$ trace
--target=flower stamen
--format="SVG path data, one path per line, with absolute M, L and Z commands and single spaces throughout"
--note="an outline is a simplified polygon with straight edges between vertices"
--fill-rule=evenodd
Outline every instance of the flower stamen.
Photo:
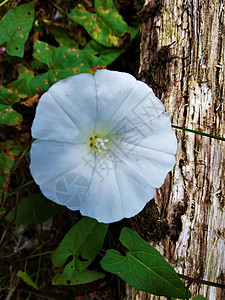
M 100 153 L 103 150 L 107 150 L 107 148 L 105 144 L 109 141 L 108 140 L 107 138 L 105 139 L 100 138 L 99 136 L 95 135 L 96 136 L 92 137 L 89 138 L 90 142 L 89 146 L 94 150 Z
M 108 142 L 108 139 L 104 139 L 98 138 L 95 140 L 95 146 L 98 150 L 98 152 L 101 152 L 103 150 L 107 150 L 107 147 L 105 145 L 106 142 Z

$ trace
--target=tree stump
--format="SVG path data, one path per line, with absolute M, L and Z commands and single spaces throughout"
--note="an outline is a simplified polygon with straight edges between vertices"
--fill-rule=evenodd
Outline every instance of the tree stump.
M 206 1 L 196 0 L 189 1 L 183 0 L 166 1 L 148 0 L 140 14 L 142 22 L 141 26 L 142 40 L 139 79 L 149 84 L 165 105 L 166 111 L 170 113 L 172 124 L 183 127 L 219 136 L 225 137 L 225 65 L 224 36 L 225 32 L 224 17 L 224 0 Z M 225 284 L 225 142 L 220 140 L 185 131 L 175 129 L 178 140 L 178 148 L 174 170 L 168 175 L 162 188 L 157 191 L 156 199 L 152 201 L 139 216 L 131 219 L 131 227 L 144 237 L 148 237 L 150 243 L 157 248 L 178 273 L 195 278 Z M 210 300 L 220 300 L 225 299 L 225 290 L 205 285 L 191 284 L 190 289 L 193 295 L 200 294 Z M 125 299 L 133 300 L 148 299 L 166 299 L 163 297 L 153 296 L 127 286 Z

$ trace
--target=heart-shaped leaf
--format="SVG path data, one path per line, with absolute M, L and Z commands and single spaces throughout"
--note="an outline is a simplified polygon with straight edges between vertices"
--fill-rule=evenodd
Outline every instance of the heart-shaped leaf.
M 190 292 L 180 279 L 175 271 L 166 261 L 157 250 L 142 239 L 139 235 L 128 228 L 123 228 L 120 237 L 121 243 L 129 250 L 124 257 L 120 252 L 113 250 L 108 250 L 105 256 L 101 261 L 102 268 L 107 271 L 117 275 L 129 284 L 137 289 L 153 294 L 161 296 L 174 297 L 185 299 L 191 296 Z
M 108 228 L 108 224 L 100 223 L 96 220 L 88 217 L 83 217 L 79 222 L 74 225 L 66 235 L 60 244 L 53 256 L 52 261 L 55 266 L 59 267 L 63 265 L 70 256 L 72 256 L 72 260 L 66 265 L 63 272 L 65 276 L 66 280 L 71 280 L 76 277 L 89 266 L 100 250 L 102 246 L 104 239 L 106 233 Z

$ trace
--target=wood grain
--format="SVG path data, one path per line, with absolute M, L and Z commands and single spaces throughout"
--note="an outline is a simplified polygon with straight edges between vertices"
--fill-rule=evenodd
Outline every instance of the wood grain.
M 159 98 L 161 98 L 171 116 L 172 124 L 220 136 L 225 137 L 225 61 L 224 40 L 225 36 L 224 13 L 224 0 L 196 0 L 152 1 L 148 0 L 140 14 L 142 22 L 141 30 L 142 34 L 141 59 L 139 78 L 151 86 Z M 225 284 L 225 142 L 176 129 L 178 141 L 178 149 L 176 157 L 176 164 L 172 173 L 168 175 L 162 188 L 158 190 L 156 199 L 159 213 L 158 220 L 168 226 L 166 234 L 157 239 L 148 239 L 174 267 L 178 273 L 192 277 L 222 284 Z M 211 300 L 225 299 L 225 290 L 204 285 L 192 284 L 191 289 L 194 295 L 200 294 Z M 152 296 L 128 287 L 126 299 L 165 299 L 162 297 Z M 151 212 L 148 207 L 146 213 L 142 212 L 147 222 L 148 216 L 152 219 Z M 143 237 L 148 229 L 143 223 L 141 230 Z

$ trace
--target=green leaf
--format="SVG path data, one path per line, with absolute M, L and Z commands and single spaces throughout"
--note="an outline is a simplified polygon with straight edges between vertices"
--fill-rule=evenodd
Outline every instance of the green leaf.
M 75 285 L 84 284 L 97 280 L 101 279 L 105 277 L 105 274 L 103 273 L 89 270 L 85 270 L 80 273 L 73 277 L 72 277 L 70 281 L 67 281 L 65 276 L 64 273 L 60 273 L 55 275 L 52 280 L 52 284 L 55 285 Z
M 54 53 L 55 53 L 56 49 L 55 47 L 48 44 L 44 42 L 37 40 L 35 44 L 33 55 L 34 58 L 43 63 L 47 64 L 49 68 L 51 67 Z
M 50 31 L 53 35 L 56 40 L 60 45 L 61 46 L 66 46 L 66 47 L 78 49 L 78 45 L 74 39 L 70 37 L 67 33 L 62 27 L 58 26 L 56 27 L 58 28 L 50 29 Z
M 70 256 L 72 257 L 72 261 L 69 262 L 65 267 L 63 272 L 65 276 L 66 280 L 71 280 L 86 269 L 91 263 L 99 252 L 101 248 L 108 228 L 108 224 L 100 223 L 96 220 L 88 217 L 83 217 L 79 222 L 74 225 L 66 235 L 60 244 L 53 256 L 52 261 L 55 266 L 59 267 L 63 265 Z
M 11 113 L 12 114 L 7 117 L 1 118 L 1 112 L 0 115 L 0 123 L 11 126 L 18 127 L 19 127 L 19 125 L 22 121 L 22 116 L 18 113 L 13 110 L 11 106 L 13 104 L 24 98 L 32 97 L 39 92 L 38 91 L 37 89 L 32 89 L 31 86 L 31 82 L 33 78 L 34 80 L 34 73 L 26 68 L 25 66 L 21 65 L 19 69 L 19 74 L 17 79 L 9 84 L 7 88 L 2 87 L 1 89 L 0 87 L 0 104 L 5 105 L 10 105 L 10 111 Z M 2 107 L 2 111 L 4 112 L 4 107 Z M 6 107 L 7 110 L 9 107 Z
M 19 100 L 19 99 L 30 98 L 42 92 L 46 92 L 54 83 L 61 79 L 64 79 L 70 76 L 85 72 L 92 73 L 103 66 L 100 58 L 83 50 L 78 50 L 71 48 L 61 46 L 57 48 L 41 41 L 36 41 L 34 49 L 33 56 L 36 60 L 35 62 L 38 62 L 38 66 L 44 66 L 50 69 L 45 73 L 43 73 L 34 77 L 34 72 L 29 70 L 24 66 L 20 66 L 18 78 L 9 85 L 8 88 L 0 88 L 0 102 L 4 105 L 9 105 Z M 16 127 L 18 123 L 12 123 L 11 120 L 6 119 L 5 114 L 2 123 L 7 125 L 15 124 Z M 22 115 L 15 115 L 15 111 L 13 116 L 18 117 L 17 121 L 22 121 Z M 1 122 L 1 112 L 0 114 L 0 124 Z M 6 107 L 2 107 L 2 111 L 3 109 Z M 12 114 L 13 110 L 11 110 Z
M 13 92 L 13 89 L 11 88 L 4 88 L 2 85 L 0 88 L 0 104 L 10 105 L 10 106 L 19 101 L 19 98 L 18 93 Z
M 78 50 L 71 48 L 61 46 L 57 48 L 50 46 L 46 43 L 37 41 L 35 45 L 33 56 L 40 61 L 48 65 L 49 71 L 43 74 L 41 74 L 32 79 L 30 83 L 30 89 L 34 92 L 43 92 L 47 91 L 50 86 L 59 80 L 74 75 L 85 72 L 94 72 L 96 68 L 101 67 L 101 60 L 97 57 L 90 54 L 83 50 Z
M 51 217 L 55 215 L 60 212 L 62 208 L 61 206 L 54 203 L 43 196 L 42 193 L 38 193 L 31 195 L 22 199 L 17 208 L 15 214 L 16 212 L 16 217 L 14 223 L 17 224 L 27 225 L 34 224 L 38 224 L 42 223 L 46 221 Z
M 17 276 L 22 279 L 24 279 L 22 280 L 30 286 L 37 290 L 39 290 L 38 286 L 36 285 L 27 273 L 22 271 L 18 271 Z
M 6 50 L 9 55 L 21 57 L 22 58 L 24 54 L 24 50 L 25 42 L 27 41 L 28 35 L 32 27 L 34 19 L 35 13 L 34 6 L 35 8 L 35 2 L 29 2 L 31 3 L 24 4 L 11 9 L 8 11 L 2 20 L 0 20 L 0 45 L 7 42 L 6 46 Z
M 58 72 L 62 71 L 66 68 L 70 73 L 70 75 L 74 75 L 78 73 L 88 72 L 92 72 L 92 70 L 91 69 L 96 67 L 97 66 L 101 65 L 101 62 L 98 57 L 93 57 L 83 50 L 77 50 L 66 47 L 58 47 L 53 58 L 53 61 L 52 66 L 55 66 L 55 68 Z
M 33 93 L 30 88 L 30 83 L 31 81 L 34 77 L 34 73 L 26 68 L 25 66 L 21 65 L 19 69 L 19 75 L 17 79 L 8 85 L 13 94 L 14 95 L 18 95 L 19 99 L 26 98 L 29 96 L 33 96 Z
M 70 14 L 69 13 L 69 18 L 75 22 L 77 22 L 84 27 L 90 36 L 96 41 L 102 45 L 108 47 L 119 47 L 121 43 L 120 42 L 121 37 L 126 33 L 130 33 L 135 29 L 128 26 L 126 22 L 122 18 L 122 17 L 118 12 L 112 0 L 106 1 L 95 0 L 95 13 L 93 14 L 86 11 L 84 7 L 80 4 L 72 10 Z
M 193 300 L 208 300 L 206 298 L 200 295 L 198 295 L 194 297 Z
M 113 47 L 110 48 L 106 47 L 103 46 L 93 40 L 92 40 L 88 42 L 84 49 L 87 52 L 92 55 L 98 55 L 102 65 L 106 65 L 106 66 L 110 64 L 118 58 L 120 54 L 125 50 Z
M 105 256 L 100 263 L 103 269 L 117 275 L 129 284 L 137 289 L 160 296 L 175 297 L 185 299 L 191 295 L 189 290 L 185 286 L 175 271 L 166 261 L 157 250 L 142 239 L 139 235 L 128 228 L 123 227 L 120 237 L 121 243 L 130 251 L 124 256 L 116 250 L 108 250 Z
M 8 192 L 8 188 L 10 181 L 10 172 L 15 160 L 15 157 L 21 152 L 21 148 L 22 148 L 20 144 L 15 144 L 13 140 L 9 140 L 1 144 L 0 161 L 0 187 L 1 195 L 5 194 L 4 195 L 4 199 L 5 198 Z
M 20 125 L 23 119 L 21 114 L 20 114 L 13 109 L 11 105 L 8 105 L 0 104 L 0 124 L 14 127 L 18 129 L 20 129 Z
M 46 65 L 43 63 L 37 60 L 33 60 L 31 63 L 31 67 L 34 69 L 45 69 Z

